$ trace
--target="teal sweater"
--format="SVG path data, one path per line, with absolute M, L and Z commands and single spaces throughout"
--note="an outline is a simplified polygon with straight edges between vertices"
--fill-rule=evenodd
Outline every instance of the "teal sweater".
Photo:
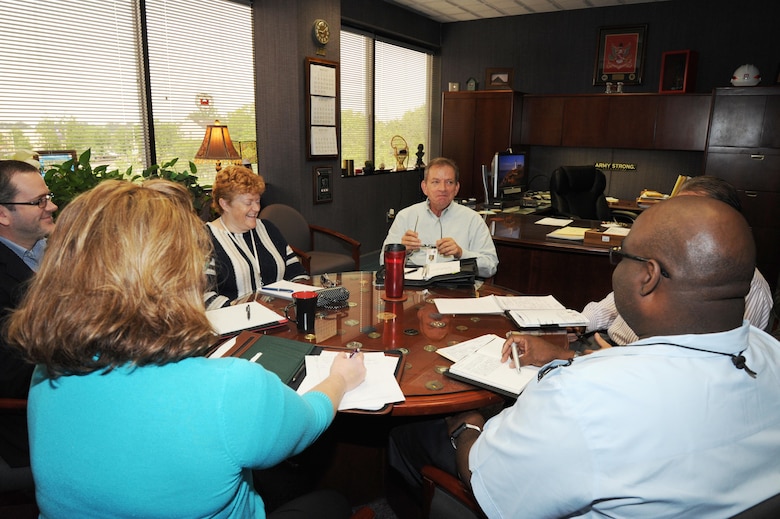
M 332 419 L 332 402 L 322 393 L 315 392 L 300 396 L 259 365 L 240 359 L 193 358 L 161 366 L 125 367 L 110 372 L 48 379 L 40 365 L 35 372 L 29 396 L 28 416 L 30 428 L 31 457 L 38 504 L 43 518 L 199 517 L 232 518 L 265 517 L 263 501 L 253 488 L 250 468 L 268 468 L 308 447 L 329 425 Z

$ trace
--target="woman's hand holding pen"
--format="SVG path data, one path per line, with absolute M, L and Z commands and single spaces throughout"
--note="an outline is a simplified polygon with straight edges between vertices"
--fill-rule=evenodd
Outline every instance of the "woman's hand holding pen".
M 360 385 L 364 380 L 366 375 L 366 371 L 364 363 L 364 356 L 362 352 L 358 351 L 352 354 L 340 355 L 336 355 L 330 370 L 330 376 L 339 376 L 343 378 L 346 384 L 345 392 L 349 391 Z
M 510 366 L 514 368 L 515 364 L 512 358 L 512 343 L 516 344 L 517 351 L 520 356 L 520 364 L 525 365 L 542 366 L 556 359 L 561 359 L 566 360 L 573 357 L 574 352 L 551 343 L 538 336 L 530 335 L 525 335 L 518 333 L 510 333 L 503 346 L 501 360 L 503 363 L 510 359 Z

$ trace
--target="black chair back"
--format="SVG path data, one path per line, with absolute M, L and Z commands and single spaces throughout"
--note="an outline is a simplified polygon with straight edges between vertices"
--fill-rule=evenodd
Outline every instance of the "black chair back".
M 552 209 L 559 215 L 584 219 L 601 220 L 608 220 L 612 218 L 604 192 L 606 185 L 606 177 L 602 171 L 592 166 L 561 166 L 553 172 L 550 182 L 550 193 Z

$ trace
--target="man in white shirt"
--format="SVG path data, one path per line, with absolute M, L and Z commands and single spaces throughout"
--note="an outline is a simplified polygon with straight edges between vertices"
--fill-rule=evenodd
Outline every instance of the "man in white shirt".
M 384 242 L 382 251 L 387 244 L 398 243 L 403 244 L 411 254 L 409 262 L 416 265 L 426 265 L 426 249 L 436 249 L 437 253 L 436 261 L 452 261 L 469 258 L 476 258 L 478 269 L 478 277 L 489 278 L 497 272 L 498 259 L 494 243 L 489 230 L 481 216 L 474 210 L 453 202 L 459 188 L 459 172 L 457 166 L 452 160 L 445 158 L 435 158 L 427 165 L 421 187 L 428 200 L 408 207 L 398 212 Z M 380 253 L 380 264 L 384 256 Z
M 593 338 L 597 346 L 624 345 L 637 341 L 637 336 L 617 311 L 614 300 L 614 293 L 610 293 L 603 300 L 587 304 L 582 312 L 589 320 L 588 333 L 606 329 L 609 342 L 599 333 L 594 334 Z M 746 300 L 744 317 L 755 327 L 766 330 L 773 305 L 773 299 L 769 285 L 761 273 L 756 268 Z M 713 176 L 698 176 L 687 180 L 682 186 L 677 196 L 706 196 L 726 203 L 741 212 L 742 208 L 736 189 L 726 181 Z

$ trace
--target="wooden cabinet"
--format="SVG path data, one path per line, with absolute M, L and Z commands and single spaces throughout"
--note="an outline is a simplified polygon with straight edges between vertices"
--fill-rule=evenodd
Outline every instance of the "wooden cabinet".
M 442 132 L 441 155 L 453 159 L 458 164 L 460 172 L 460 185 L 459 198 L 476 197 L 480 202 L 484 199 L 481 175 L 481 165 L 490 166 L 494 154 L 519 143 L 520 127 L 520 115 L 522 111 L 522 94 L 515 91 L 491 91 L 444 92 L 442 102 Z
M 659 96 L 654 143 L 654 149 L 701 151 L 705 149 L 708 127 L 711 99 L 711 94 L 687 94 L 685 95 L 667 95 Z
M 743 207 L 743 212 L 752 228 L 757 248 L 757 265 L 773 289 L 777 286 L 780 269 L 780 89 L 769 87 L 744 87 L 740 88 L 723 88 L 714 90 L 705 162 L 705 174 L 716 176 L 727 180 L 737 188 Z
M 526 95 L 523 100 L 521 144 L 525 145 L 641 149 L 701 151 L 705 149 L 711 96 L 695 94 L 682 95 L 636 94 L 609 95 L 592 95 L 554 96 Z

